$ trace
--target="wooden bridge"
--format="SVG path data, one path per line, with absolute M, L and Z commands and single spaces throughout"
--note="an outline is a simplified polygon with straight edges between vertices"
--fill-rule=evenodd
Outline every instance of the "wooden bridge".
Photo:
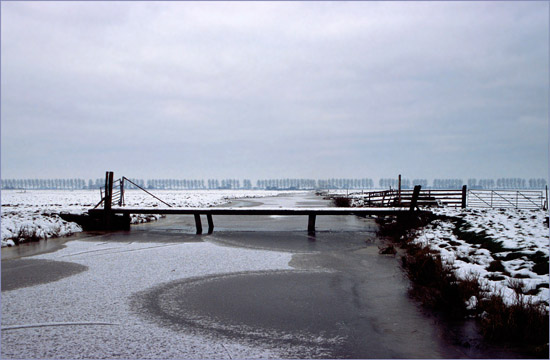
M 175 208 L 164 202 L 146 190 L 142 189 L 169 207 L 163 208 L 154 207 L 148 208 L 133 208 L 123 207 L 124 180 L 129 180 L 123 177 L 120 182 L 120 188 L 119 192 L 113 192 L 113 172 L 107 172 L 106 179 L 105 194 L 95 208 L 88 211 L 86 216 L 66 214 L 60 214 L 63 218 L 69 221 L 74 221 L 80 224 L 86 229 L 100 229 L 105 230 L 130 228 L 130 214 L 194 215 L 197 234 L 202 234 L 203 230 L 201 219 L 201 215 L 206 215 L 209 235 L 214 229 L 213 215 L 222 215 L 252 216 L 267 215 L 292 216 L 300 215 L 308 217 L 308 232 L 315 233 L 316 216 L 331 215 L 382 216 L 393 216 L 417 214 L 423 212 L 416 207 L 420 191 L 420 186 L 415 187 L 408 207 L 370 207 L 366 208 L 348 207 L 304 208 L 264 208 L 260 207 L 246 208 L 227 208 L 223 207 L 197 208 Z M 103 208 L 96 208 L 103 203 Z M 119 206 L 113 208 L 113 204 Z
M 120 215 L 128 217 L 128 222 L 130 214 L 193 215 L 195 220 L 196 230 L 196 234 L 202 234 L 203 230 L 202 228 L 201 215 L 206 215 L 208 226 L 208 233 L 211 234 L 214 229 L 213 215 L 227 215 L 250 216 L 268 215 L 291 216 L 301 215 L 308 216 L 308 232 L 313 233 L 315 232 L 316 217 L 324 215 L 353 215 L 366 217 L 367 216 L 395 216 L 414 213 L 417 214 L 419 210 L 414 211 L 414 209 L 402 207 L 398 208 L 356 208 L 352 207 L 344 208 L 263 208 L 256 207 L 250 208 L 213 208 L 111 208 L 109 211 L 110 217 Z M 108 215 L 105 209 L 96 209 L 87 211 L 93 218 L 104 218 Z

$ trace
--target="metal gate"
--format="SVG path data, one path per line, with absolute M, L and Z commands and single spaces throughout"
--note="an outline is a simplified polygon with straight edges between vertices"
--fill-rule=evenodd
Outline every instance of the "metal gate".
M 467 207 L 472 208 L 505 208 L 528 209 L 541 209 L 546 210 L 548 207 L 547 199 L 544 191 L 540 190 L 468 190 Z

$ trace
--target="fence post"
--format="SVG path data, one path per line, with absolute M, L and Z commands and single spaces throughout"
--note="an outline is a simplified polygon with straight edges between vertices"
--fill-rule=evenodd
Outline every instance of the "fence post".
M 548 210 L 548 185 L 546 185 L 546 197 L 544 206 L 543 210 Z
M 120 180 L 120 194 L 119 207 L 122 206 L 124 206 L 124 178 L 123 176 Z
M 466 203 L 467 193 L 467 185 L 463 185 L 462 190 L 462 199 L 461 208 L 465 209 L 467 205 Z
M 398 203 L 400 207 L 401 204 L 401 174 L 399 174 L 398 177 Z
M 419 195 L 421 187 L 420 185 L 416 185 L 414 188 L 410 206 L 410 211 L 413 212 L 417 204 L 417 202 Z

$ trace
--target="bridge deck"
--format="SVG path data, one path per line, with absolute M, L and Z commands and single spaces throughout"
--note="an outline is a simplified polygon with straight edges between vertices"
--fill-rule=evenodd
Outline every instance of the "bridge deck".
M 150 208 L 113 207 L 110 213 L 121 214 L 161 214 L 165 215 L 176 214 L 192 214 L 215 215 L 316 215 L 395 215 L 407 213 L 411 210 L 405 207 L 380 207 L 358 208 L 351 207 L 317 208 L 275 208 L 260 207 L 238 208 L 219 207 L 199 208 L 166 208 L 148 207 Z M 99 213 L 105 211 L 102 209 L 89 210 L 90 213 Z

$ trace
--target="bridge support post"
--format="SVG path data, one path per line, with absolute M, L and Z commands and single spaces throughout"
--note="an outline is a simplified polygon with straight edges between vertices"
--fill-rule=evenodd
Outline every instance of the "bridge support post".
M 201 221 L 200 214 L 194 214 L 194 216 L 196 227 L 196 234 L 202 234 L 202 225 Z
M 316 215 L 308 215 L 308 233 L 313 234 L 311 233 L 315 233 L 315 227 Z
M 208 228 L 208 234 L 212 234 L 213 232 L 214 226 L 213 219 L 211 214 L 207 214 Z

